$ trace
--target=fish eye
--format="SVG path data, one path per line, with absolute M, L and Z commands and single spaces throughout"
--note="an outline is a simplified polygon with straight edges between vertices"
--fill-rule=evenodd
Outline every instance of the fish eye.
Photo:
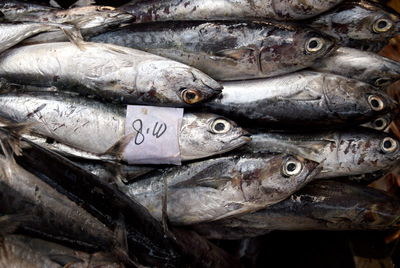
M 369 104 L 372 109 L 372 110 L 376 111 L 380 111 L 384 109 L 385 107 L 385 106 L 381 98 L 377 96 L 373 95 L 370 95 L 368 98 L 368 100 Z
M 323 47 L 324 43 L 324 40 L 322 38 L 314 37 L 308 40 L 306 44 L 306 51 L 312 53 L 320 51 Z
M 378 19 L 373 25 L 373 31 L 376 33 L 383 33 L 388 31 L 392 28 L 393 24 L 392 21 L 391 21 L 387 19 Z
M 399 147 L 398 143 L 395 139 L 388 137 L 387 137 L 383 139 L 381 143 L 381 150 L 385 153 L 391 153 L 395 152 L 398 148 Z
M 391 79 L 389 78 L 380 78 L 376 79 L 374 84 L 379 87 L 389 85 L 391 81 Z
M 282 172 L 284 176 L 292 176 L 300 174 L 301 170 L 302 172 L 303 165 L 300 161 L 293 159 L 289 159 L 291 160 L 287 160 L 282 167 Z
M 383 118 L 379 118 L 375 120 L 374 120 L 372 124 L 375 129 L 377 130 L 381 130 L 385 129 L 388 125 L 389 123 L 387 119 Z
M 219 119 L 214 120 L 211 125 L 211 131 L 216 134 L 224 134 L 228 132 L 231 128 L 231 123 L 226 120 L 221 118 L 217 118 Z
M 181 96 L 184 102 L 188 104 L 193 104 L 198 102 L 202 100 L 201 95 L 198 90 L 192 89 L 183 89 L 181 93 Z

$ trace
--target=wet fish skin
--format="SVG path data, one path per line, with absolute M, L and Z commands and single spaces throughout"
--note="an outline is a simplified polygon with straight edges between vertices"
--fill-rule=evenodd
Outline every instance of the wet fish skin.
M 376 130 L 383 131 L 387 132 L 388 128 L 396 116 L 396 114 L 389 113 L 387 114 L 382 116 L 370 122 L 366 123 L 362 125 L 361 126 L 374 129 Z
M 76 268 L 90 267 L 98 265 L 102 267 L 115 268 L 120 268 L 124 267 L 123 264 L 119 263 L 106 253 L 98 253 L 90 254 L 85 252 L 73 250 L 69 248 L 47 241 L 19 235 L 8 235 L 1 238 L 0 255 L 0 267 L 4 268 L 8 267 L 29 268 L 33 267 L 42 268 L 61 268 L 66 266 Z
M 317 0 L 311 1 L 289 0 L 282 1 L 268 0 L 254 0 L 250 1 L 244 0 L 235 1 L 225 0 L 213 1 L 193 0 L 185 2 L 178 0 L 169 0 L 165 1 L 151 0 L 146 1 L 133 1 L 122 6 L 122 9 L 135 15 L 137 19 L 136 22 L 166 21 L 171 20 L 175 21 L 190 20 L 220 20 L 255 19 L 292 20 L 308 18 L 316 15 L 328 10 L 343 1 L 337 0 L 321 1 Z
M 234 261 L 226 253 L 212 245 L 211 243 L 199 236 L 193 236 L 183 230 L 175 228 L 168 230 L 162 227 L 160 223 L 151 216 L 146 209 L 134 200 L 132 200 L 109 183 L 105 183 L 98 178 L 74 165 L 68 160 L 29 141 L 22 139 L 22 155 L 17 158 L 18 163 L 33 172 L 39 172 L 52 179 L 55 184 L 62 188 L 68 197 L 74 199 L 78 198 L 85 206 L 88 211 L 96 215 L 100 214 L 100 218 L 108 223 L 111 221 L 112 225 L 116 230 L 119 245 L 127 245 L 112 252 L 125 263 L 132 265 L 132 262 L 127 262 L 126 254 L 120 254 L 128 250 L 130 259 L 137 259 L 142 264 L 154 267 L 237 267 L 232 265 Z M 122 236 L 126 234 L 126 242 L 121 242 Z M 214 252 L 209 255 L 210 248 Z M 78 178 L 81 183 L 75 183 Z M 188 248 L 191 240 L 193 244 Z M 198 256 L 203 256 L 199 261 Z
M 322 170 L 315 178 L 326 178 L 352 176 L 375 172 L 389 169 L 398 163 L 400 159 L 400 141 L 389 134 L 371 129 L 363 128 L 356 128 L 356 129 L 317 131 L 302 133 L 261 133 L 252 135 L 252 141 L 238 150 L 246 152 L 264 152 L 287 153 L 295 154 L 320 163 L 322 166 Z
M 210 239 L 239 239 L 261 235 L 273 230 L 375 230 L 398 229 L 400 211 L 399 200 L 382 191 L 373 188 L 344 183 L 337 181 L 314 181 L 284 201 L 254 213 L 210 223 L 193 226 L 196 231 Z
M 19 83 L 37 86 L 55 86 L 62 90 L 76 91 L 123 102 L 144 103 L 156 103 L 168 105 L 183 106 L 206 100 L 218 94 L 222 89 L 221 85 L 208 76 L 194 68 L 171 60 L 141 51 L 109 44 L 87 43 L 80 43 L 80 48 L 71 43 L 60 42 L 34 45 L 11 49 L 3 53 L 0 58 L 0 76 L 12 83 Z
M 313 70 L 319 72 L 323 72 L 336 74 L 359 80 L 380 88 L 385 88 L 394 82 L 400 79 L 400 62 L 394 61 L 371 52 L 368 52 L 346 47 L 341 47 L 330 55 L 315 63 L 311 68 Z
M 0 26 L 0 53 L 19 43 L 25 39 L 29 37 L 42 32 L 53 31 L 57 29 L 57 25 L 52 25 L 41 23 L 31 23 L 9 24 L 5 24 L 1 23 Z
M 31 122 L 33 134 L 49 138 L 84 152 L 91 153 L 93 158 L 102 159 L 99 155 L 103 154 L 125 136 L 125 126 L 126 108 L 117 105 L 107 104 L 84 98 L 72 97 L 63 93 L 52 94 L 46 93 L 14 94 L 10 93 L 0 95 L 0 117 L 15 122 Z M 225 152 L 241 146 L 250 140 L 247 132 L 238 126 L 234 122 L 217 115 L 208 113 L 184 113 L 179 140 L 182 161 L 197 159 Z M 224 124 L 225 129 L 221 131 L 216 131 L 214 126 L 218 123 Z M 110 160 L 121 161 L 118 155 L 111 155 Z M 52 141 L 47 141 L 51 147 Z M 42 145 L 46 145 L 45 139 Z
M 81 159 L 71 159 L 75 164 L 99 177 L 104 181 L 114 183 L 117 179 L 125 183 L 134 181 L 137 178 L 145 174 L 154 170 L 156 168 L 149 165 L 126 165 L 119 163 L 108 161 L 93 161 Z
M 4 21 L 13 22 L 17 21 L 30 22 L 32 17 L 39 17 L 46 13 L 58 9 L 50 7 L 36 4 L 30 3 L 26 1 L 6 0 L 0 1 L 0 10 L 1 14 L 0 21 Z
M 35 216 L 33 220 L 25 222 L 20 226 L 23 230 L 53 239 L 74 244 L 84 248 L 90 249 L 105 250 L 113 248 L 115 241 L 114 233 L 106 226 L 96 218 L 81 207 L 82 204 L 77 204 L 40 179 L 17 164 L 11 156 L 1 156 L 0 165 L 1 171 L 0 186 L 1 196 L 0 213 L 11 214 L 28 212 Z
M 332 38 L 314 30 L 289 24 L 266 22 L 168 22 L 148 24 L 131 25 L 93 37 L 89 41 L 110 43 L 142 50 L 187 64 L 196 68 L 219 80 L 235 80 L 270 77 L 292 72 L 310 66 L 315 62 L 333 51 L 336 47 L 336 41 Z M 311 42 L 315 42 L 317 48 L 310 48 Z
M 128 185 L 121 185 L 120 189 L 130 197 L 135 199 L 147 208 L 154 217 L 161 219 L 162 203 L 164 192 L 164 178 L 168 186 L 167 195 L 167 212 L 168 218 L 174 225 L 185 225 L 208 221 L 212 221 L 257 210 L 278 202 L 284 199 L 310 181 L 319 171 L 316 162 L 283 154 L 279 155 L 254 155 L 231 156 L 216 158 L 188 164 L 182 167 L 172 168 L 144 175 L 139 181 Z
M 292 128 L 300 126 L 321 126 L 330 127 L 349 124 L 364 123 L 389 112 L 396 108 L 396 102 L 383 92 L 363 82 L 331 74 L 306 71 L 302 71 L 273 78 L 245 81 L 223 82 L 224 89 L 222 94 L 216 99 L 201 105 L 205 110 L 229 116 L 236 120 L 243 120 L 242 124 L 259 124 L 258 127 L 278 126 L 284 128 Z
M 117 27 L 121 24 L 130 22 L 134 20 L 134 17 L 130 14 L 109 6 L 87 6 L 85 7 L 73 8 L 65 10 L 55 10 L 39 16 L 36 18 L 31 18 L 31 20 L 39 22 L 48 22 L 72 25 L 79 30 L 83 37 L 86 39 L 92 36 L 112 29 Z M 23 45 L 32 44 L 58 42 L 64 42 L 69 40 L 63 31 L 55 31 L 57 32 L 46 33 L 42 33 L 23 41 Z
M 24 241 L 20 241 L 15 237 L 10 236 L 1 238 L 0 251 L 0 267 L 2 268 L 11 267 L 26 268 L 30 267 L 35 268 L 58 268 L 62 267 L 62 266 L 54 262 L 47 256 L 39 252 L 34 249 L 29 247 Z
M 342 46 L 353 47 L 352 43 L 355 41 L 355 47 L 359 47 L 361 43 L 365 43 L 383 41 L 385 42 L 399 33 L 400 29 L 400 16 L 389 9 L 384 8 L 376 3 L 373 3 L 363 0 L 357 1 L 348 1 L 338 6 L 338 7 L 307 22 L 310 26 L 322 31 L 339 39 Z

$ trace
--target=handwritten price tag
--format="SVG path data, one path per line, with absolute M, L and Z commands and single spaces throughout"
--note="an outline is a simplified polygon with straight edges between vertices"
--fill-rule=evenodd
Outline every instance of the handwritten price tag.
M 158 107 L 150 106 L 128 105 L 125 127 L 125 135 L 133 133 L 133 137 L 125 149 L 124 154 L 124 159 L 130 164 L 170 164 L 181 165 L 181 160 L 179 142 L 179 136 L 183 115 L 183 108 L 178 108 Z

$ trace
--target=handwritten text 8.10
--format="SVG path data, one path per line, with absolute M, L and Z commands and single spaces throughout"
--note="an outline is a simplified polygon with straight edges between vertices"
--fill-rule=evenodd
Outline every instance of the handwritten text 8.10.
M 151 135 L 158 139 L 159 138 L 165 133 L 167 129 L 167 125 L 166 124 L 162 122 L 158 122 L 154 123 L 154 125 L 149 127 L 145 129 L 145 132 L 143 132 L 143 123 L 141 119 L 137 119 L 132 122 L 132 127 L 136 132 L 136 134 L 134 140 L 135 144 L 138 145 L 142 144 L 145 140 L 146 135 Z

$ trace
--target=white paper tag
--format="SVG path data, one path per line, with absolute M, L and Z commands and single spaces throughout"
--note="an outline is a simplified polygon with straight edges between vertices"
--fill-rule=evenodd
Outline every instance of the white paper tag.
M 181 165 L 181 160 L 179 141 L 179 135 L 181 127 L 183 115 L 183 108 L 177 108 L 132 105 L 128 105 L 125 126 L 125 135 L 135 133 L 124 151 L 124 160 L 131 164 L 170 164 Z

